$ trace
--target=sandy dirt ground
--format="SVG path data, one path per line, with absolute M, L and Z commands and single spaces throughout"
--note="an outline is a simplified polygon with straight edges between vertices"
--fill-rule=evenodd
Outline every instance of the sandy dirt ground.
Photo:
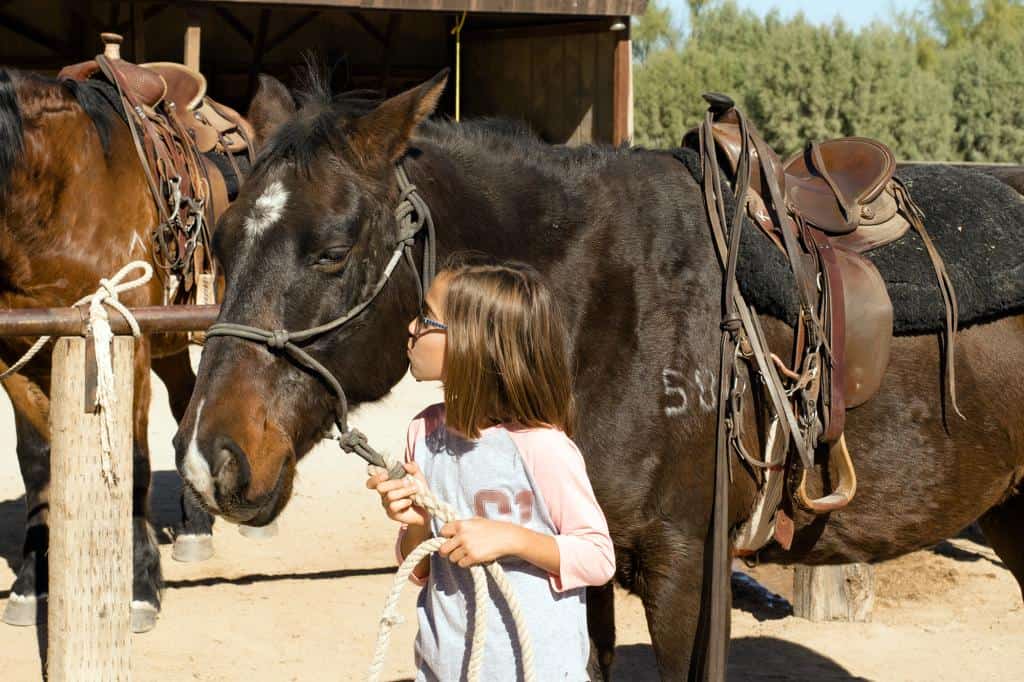
M 363 487 L 365 467 L 355 456 L 341 454 L 333 444 L 322 445 L 301 462 L 295 497 L 280 519 L 276 537 L 256 540 L 243 537 L 234 526 L 219 521 L 215 531 L 216 557 L 201 564 L 173 562 L 169 532 L 160 531 L 166 588 L 163 611 L 155 631 L 132 638 L 134 680 L 272 681 L 361 680 L 372 653 L 380 610 L 395 568 L 392 525 L 384 516 L 374 495 Z M 1007 570 L 979 538 L 964 537 L 877 567 L 877 601 L 872 623 L 813 624 L 793 617 L 786 601 L 768 599 L 764 590 L 737 585 L 729 680 L 1024 680 L 1024 612 L 1019 589 Z M 0 405 L 0 608 L 4 607 L 20 555 L 24 498 L 14 450 L 14 428 L 5 398 Z M 385 401 L 360 409 L 352 420 L 379 446 L 400 453 L 406 423 L 420 408 L 439 399 L 438 387 L 405 381 Z M 169 529 L 175 520 L 179 487 L 170 442 L 174 427 L 160 384 L 156 379 L 151 431 L 154 466 L 154 520 L 158 529 Z M 617 680 L 658 680 L 640 600 L 621 592 L 617 595 Z M 45 626 L 17 628 L 0 624 L 0 681 L 41 680 Z M 415 588 L 410 585 L 403 596 L 402 610 L 409 618 L 395 630 L 385 680 L 411 678 Z M 768 589 L 786 598 L 791 590 L 791 571 L 778 567 L 760 567 L 749 572 Z

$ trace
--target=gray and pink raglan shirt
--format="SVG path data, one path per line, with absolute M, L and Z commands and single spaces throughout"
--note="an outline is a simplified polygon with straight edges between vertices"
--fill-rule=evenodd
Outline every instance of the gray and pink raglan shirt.
M 453 506 L 462 518 L 478 517 L 513 522 L 542 534 L 554 536 L 560 552 L 559 574 L 550 574 L 514 556 L 499 560 L 521 604 L 534 649 L 534 668 L 537 680 L 587 681 L 586 668 L 589 652 L 585 605 L 585 586 L 605 584 L 614 574 L 614 554 L 605 518 L 596 501 L 579 449 L 565 433 L 553 428 L 520 428 L 505 424 L 485 429 L 477 441 L 466 440 L 445 427 L 443 403 L 426 408 L 409 426 L 406 459 L 417 461 L 432 492 Z M 416 643 L 417 681 L 456 681 L 466 676 L 473 590 L 470 572 L 435 554 L 430 558 L 430 574 L 418 599 L 419 632 Z M 522 680 L 523 673 L 512 622 L 505 604 L 492 583 L 482 680 Z M 432 531 L 438 535 L 443 524 L 432 518 Z

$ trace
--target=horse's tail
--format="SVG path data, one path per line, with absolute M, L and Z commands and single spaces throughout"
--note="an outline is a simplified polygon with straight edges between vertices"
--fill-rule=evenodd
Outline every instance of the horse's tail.
M 16 92 L 16 86 L 9 73 L 6 69 L 0 69 L 0 191 L 5 185 L 8 177 L 23 147 L 23 129 L 21 112 L 19 108 Z

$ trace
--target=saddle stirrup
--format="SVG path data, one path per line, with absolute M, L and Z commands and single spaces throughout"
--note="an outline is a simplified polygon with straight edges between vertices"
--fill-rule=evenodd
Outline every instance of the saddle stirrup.
M 857 477 L 850 454 L 845 441 L 845 433 L 837 441 L 830 446 L 829 455 L 829 462 L 833 462 L 833 457 L 837 457 L 839 483 L 832 493 L 811 500 L 806 491 L 807 468 L 801 471 L 799 484 L 795 494 L 797 502 L 806 509 L 817 514 L 839 510 L 847 506 L 853 499 L 856 493 L 857 485 Z

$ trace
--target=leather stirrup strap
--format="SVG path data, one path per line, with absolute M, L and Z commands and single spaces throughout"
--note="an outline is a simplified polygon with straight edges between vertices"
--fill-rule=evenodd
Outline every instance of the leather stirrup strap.
M 147 155 L 144 149 L 141 134 L 134 121 L 134 116 L 141 111 L 141 106 L 129 95 L 122 89 L 120 81 L 116 73 L 105 56 L 101 54 L 95 57 L 96 62 L 109 81 L 113 83 L 126 109 L 125 116 L 140 161 L 162 222 L 167 222 L 168 218 L 165 203 L 149 163 Z
M 933 266 L 938 282 L 938 286 L 944 301 L 946 323 L 944 344 L 945 348 L 945 369 L 947 390 L 953 409 L 963 419 L 967 419 L 959 409 L 956 394 L 955 357 L 955 338 L 958 328 L 958 302 L 954 287 L 943 260 L 924 226 L 924 214 L 913 200 L 906 186 L 897 178 L 893 176 L 893 188 L 898 204 L 902 208 L 910 223 L 920 236 Z
M 812 330 L 815 341 L 827 344 L 827 340 L 822 323 L 817 314 L 815 304 L 811 297 L 813 293 L 807 290 L 807 280 L 803 271 L 802 250 L 797 242 L 795 231 L 792 227 L 792 220 L 788 214 L 788 206 L 776 178 L 763 160 L 769 158 L 769 151 L 761 139 L 756 136 L 749 136 L 749 141 L 757 151 L 763 179 L 768 188 L 771 202 L 769 209 L 781 233 L 787 256 L 796 281 L 803 316 L 808 317 L 808 327 Z M 739 111 L 735 110 L 740 120 L 745 120 Z
M 810 499 L 806 491 L 807 468 L 801 470 L 800 481 L 795 495 L 798 503 L 807 509 L 817 514 L 833 511 L 846 507 L 855 496 L 857 487 L 857 477 L 850 454 L 845 441 L 845 435 L 841 435 L 837 441 L 829 449 L 829 463 L 836 462 L 839 478 L 839 485 L 829 494 L 819 498 Z
M 846 405 L 845 400 L 845 291 L 840 268 L 834 248 L 827 238 L 816 238 L 811 230 L 804 231 L 810 246 L 816 251 L 824 280 L 823 293 L 825 304 L 823 312 L 827 337 L 827 360 L 831 371 L 821 373 L 822 399 L 824 406 L 824 430 L 820 437 L 821 442 L 832 443 L 842 436 L 845 426 Z

